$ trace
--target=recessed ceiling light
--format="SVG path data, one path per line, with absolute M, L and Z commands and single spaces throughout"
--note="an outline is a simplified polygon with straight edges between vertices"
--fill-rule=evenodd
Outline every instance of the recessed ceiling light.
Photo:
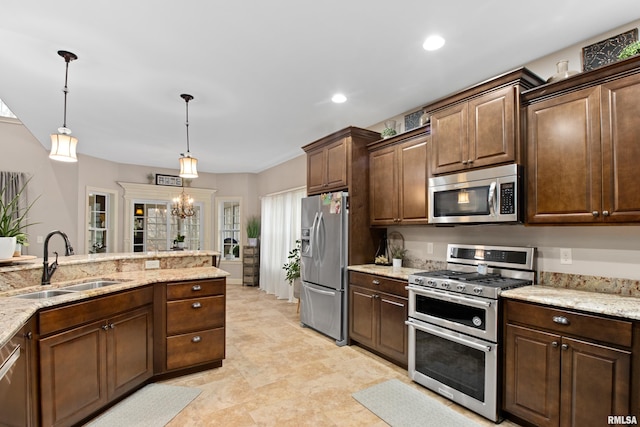
M 439 49 L 445 44 L 445 39 L 438 35 L 433 35 L 431 36 L 430 36 L 425 40 L 423 44 L 423 48 L 428 51 L 433 51 Z
M 347 99 L 345 95 L 340 93 L 336 93 L 338 94 L 334 94 L 332 98 L 331 97 L 332 102 L 337 103 L 342 103 L 346 102 Z

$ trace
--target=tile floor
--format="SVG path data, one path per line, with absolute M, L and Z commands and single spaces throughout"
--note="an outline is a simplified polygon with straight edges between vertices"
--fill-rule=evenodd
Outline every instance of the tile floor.
M 165 383 L 201 388 L 202 393 L 176 417 L 172 421 L 169 426 L 357 426 L 387 426 L 384 422 L 351 397 L 352 393 L 383 381 L 395 378 L 411 385 L 478 422 L 481 426 L 495 426 L 491 422 L 449 401 L 410 381 L 405 370 L 377 357 L 357 346 L 337 347 L 334 341 L 310 329 L 301 327 L 295 305 L 266 294 L 257 288 L 227 284 L 227 316 L 226 357 L 221 368 L 169 380 Z M 515 427 L 513 423 L 504 420 L 500 427 Z

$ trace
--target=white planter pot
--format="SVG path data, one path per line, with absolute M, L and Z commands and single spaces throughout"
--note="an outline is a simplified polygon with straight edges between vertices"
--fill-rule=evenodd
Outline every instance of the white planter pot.
M 393 258 L 392 261 L 392 265 L 394 268 L 398 268 L 402 267 L 402 259 Z
M 248 245 L 254 247 L 258 246 L 257 245 L 258 239 L 256 238 L 248 238 Z
M 301 280 L 302 279 L 299 278 L 295 279 L 292 286 L 293 286 L 293 296 L 298 299 L 300 298 L 300 294 Z
M 16 237 L 0 237 L 0 259 L 8 259 L 12 258 L 15 251 L 16 243 Z

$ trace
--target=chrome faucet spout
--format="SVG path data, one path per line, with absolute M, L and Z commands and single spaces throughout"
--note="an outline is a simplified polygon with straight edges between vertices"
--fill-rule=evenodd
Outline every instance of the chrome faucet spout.
M 74 251 L 69 240 L 67 235 L 63 232 L 58 230 L 54 230 L 47 235 L 44 242 L 43 261 L 43 272 L 41 285 L 46 285 L 50 284 L 51 278 L 58 266 L 58 253 L 54 252 L 56 256 L 55 261 L 50 264 L 48 262 L 48 249 L 49 241 L 52 236 L 56 234 L 60 235 L 65 241 L 65 256 L 69 256 L 74 254 Z

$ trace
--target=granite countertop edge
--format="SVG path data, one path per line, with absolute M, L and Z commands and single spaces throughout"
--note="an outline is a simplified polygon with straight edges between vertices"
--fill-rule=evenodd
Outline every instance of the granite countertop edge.
M 10 291 L 0 292 L 0 347 L 7 343 L 37 311 L 41 309 L 71 302 L 80 301 L 93 297 L 136 288 L 147 285 L 157 283 L 190 280 L 221 278 L 231 274 L 215 267 L 198 267 L 196 268 L 156 269 L 139 271 L 111 273 L 67 282 L 62 282 L 46 286 L 34 286 Z M 122 283 L 85 291 L 80 291 L 45 299 L 34 300 L 15 298 L 10 297 L 26 293 L 59 288 L 73 284 L 87 282 L 93 280 L 105 280 L 122 281 Z

